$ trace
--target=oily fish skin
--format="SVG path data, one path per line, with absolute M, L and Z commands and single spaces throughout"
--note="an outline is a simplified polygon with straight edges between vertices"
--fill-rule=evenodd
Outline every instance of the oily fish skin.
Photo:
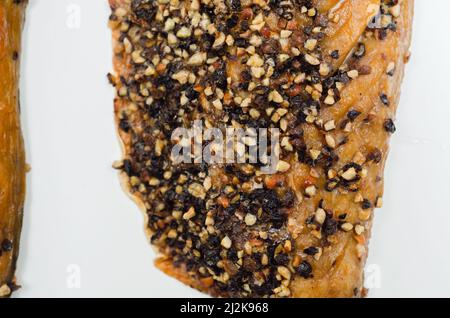
M 19 74 L 19 58 L 22 28 L 26 1 L 2 0 L 0 4 L 0 245 L 0 298 L 9 296 L 14 285 L 14 274 L 19 248 L 20 235 L 22 220 L 25 189 L 25 156 L 19 116 L 19 92 L 18 88 Z

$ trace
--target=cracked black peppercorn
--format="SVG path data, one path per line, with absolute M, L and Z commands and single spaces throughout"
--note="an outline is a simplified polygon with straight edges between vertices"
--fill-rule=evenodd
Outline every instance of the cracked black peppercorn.
M 123 131 L 127 133 L 130 131 L 130 127 L 131 128 L 129 123 L 128 120 L 124 119 L 120 120 L 119 124 L 119 128 Z
M 387 119 L 384 124 L 384 128 L 387 132 L 392 133 L 392 134 L 396 132 L 396 127 L 393 121 L 391 120 L 393 119 Z
M 352 121 L 356 119 L 356 118 L 362 113 L 356 110 L 350 110 L 347 114 L 347 118 Z
M 336 233 L 338 229 L 338 222 L 332 218 L 327 216 L 326 220 L 325 220 L 323 225 L 322 228 L 323 233 L 328 236 L 332 235 Z
M 304 253 L 310 256 L 313 256 L 319 252 L 317 251 L 319 251 L 317 247 L 309 247 L 303 250 Z
M 380 99 L 382 103 L 386 106 L 389 106 L 389 101 L 387 95 L 383 93 L 383 94 L 380 95 Z
M 330 56 L 334 59 L 339 59 L 340 55 L 338 50 L 335 50 L 331 52 Z
M 131 162 L 130 160 L 124 160 L 123 163 L 123 170 L 128 176 L 132 176 L 134 174 Z
M 241 1 L 239 0 L 230 0 L 231 9 L 234 11 L 239 11 L 241 8 Z
M 13 246 L 12 242 L 10 240 L 6 239 L 4 239 L 1 244 L 1 248 L 3 252 L 10 252 L 12 250 Z
M 361 207 L 364 209 L 370 209 L 372 206 L 371 202 L 367 199 L 364 199 L 361 204 Z
M 302 261 L 300 265 L 296 268 L 296 272 L 302 277 L 304 278 L 308 278 L 312 277 L 312 267 L 310 263 L 306 261 Z
M 381 162 L 382 158 L 382 154 L 380 150 L 378 149 L 374 149 L 372 152 L 371 151 L 367 157 L 367 159 L 370 161 L 375 161 L 373 162 L 377 163 Z

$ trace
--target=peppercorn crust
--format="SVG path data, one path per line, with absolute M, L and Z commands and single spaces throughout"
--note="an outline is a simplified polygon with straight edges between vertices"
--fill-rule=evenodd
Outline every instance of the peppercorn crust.
M 363 274 L 374 209 L 382 206 L 383 174 L 390 135 L 396 131 L 394 121 L 405 64 L 408 58 L 413 10 L 413 0 L 156 0 L 110 0 L 115 72 L 108 77 L 116 89 L 115 114 L 117 127 L 124 151 L 123 159 L 115 163 L 124 186 L 145 213 L 147 234 L 160 255 L 156 262 L 158 268 L 184 283 L 214 296 L 233 297 L 364 297 Z M 170 136 L 177 127 L 189 127 L 198 119 L 208 127 L 237 127 L 278 128 L 282 134 L 276 174 L 264 175 L 256 164 L 173 164 L 169 153 L 175 143 Z
M 22 223 L 25 189 L 25 158 L 23 142 L 20 124 L 19 91 L 18 87 L 19 77 L 19 56 L 21 45 L 21 37 L 26 1 L 10 0 L 0 1 L 0 297 L 8 297 L 16 287 L 14 276 L 19 249 L 21 227 Z

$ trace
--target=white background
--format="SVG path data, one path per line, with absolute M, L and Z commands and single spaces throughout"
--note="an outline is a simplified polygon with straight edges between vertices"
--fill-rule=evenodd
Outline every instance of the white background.
M 28 194 L 17 277 L 23 287 L 15 296 L 22 297 L 197 297 L 201 294 L 162 274 L 152 264 L 154 254 L 146 240 L 142 215 L 120 188 L 116 173 L 111 167 L 112 162 L 120 157 L 120 150 L 113 123 L 113 89 L 107 84 L 106 75 L 111 70 L 111 42 L 107 22 L 109 11 L 107 0 L 30 0 L 25 30 L 21 84 L 24 134 L 26 139 L 28 160 L 33 167 L 28 179 Z M 370 297 L 420 297 L 450 296 L 450 143 L 449 129 L 450 107 L 450 92 L 448 78 L 450 73 L 449 0 L 416 0 L 416 10 L 413 52 L 407 71 L 397 122 L 398 132 L 394 135 L 386 176 L 386 190 L 383 209 L 377 210 L 368 263 L 379 275 L 379 286 L 370 290 Z M 79 29 L 69 16 L 78 10 L 81 18 Z

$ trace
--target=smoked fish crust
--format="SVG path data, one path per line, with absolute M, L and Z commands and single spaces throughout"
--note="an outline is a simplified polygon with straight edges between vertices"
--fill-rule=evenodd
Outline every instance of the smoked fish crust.
M 25 189 L 25 173 L 26 169 L 23 139 L 20 126 L 19 85 L 19 62 L 21 46 L 21 38 L 25 9 L 27 1 L 13 0 L 1 0 L 0 5 L 0 297 L 8 297 L 16 287 L 14 275 L 19 251 L 20 238 L 24 205 Z
M 112 11 L 109 22 L 113 36 L 114 72 L 108 76 L 116 91 L 114 110 L 117 128 L 123 148 L 123 158 L 115 163 L 124 187 L 145 213 L 147 234 L 159 254 L 155 265 L 165 273 L 190 286 L 216 297 L 364 297 L 367 292 L 363 285 L 363 273 L 375 209 L 382 206 L 384 171 L 390 137 L 395 131 L 395 117 L 405 65 L 408 61 L 414 2 L 410 0 L 108 0 Z M 209 164 L 205 162 L 175 164 L 170 151 L 183 140 L 174 140 L 172 134 L 178 127 L 190 128 L 195 121 L 201 121 L 205 127 L 263 128 L 280 130 L 279 161 L 273 174 L 262 173 L 261 164 L 245 163 Z

